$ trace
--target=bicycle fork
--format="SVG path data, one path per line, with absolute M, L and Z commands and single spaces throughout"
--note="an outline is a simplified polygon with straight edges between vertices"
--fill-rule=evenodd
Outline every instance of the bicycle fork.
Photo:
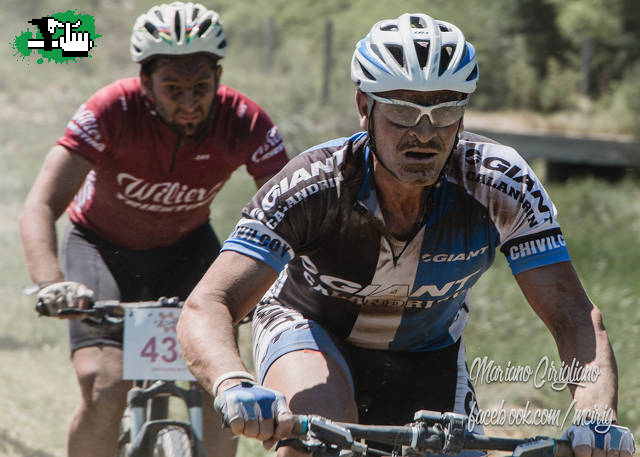
M 202 409 L 203 405 L 203 393 L 196 385 L 191 385 L 189 389 L 182 388 L 171 382 L 157 381 L 148 388 L 135 386 L 128 392 L 127 399 L 129 407 L 131 424 L 130 429 L 130 438 L 131 448 L 127 456 L 132 457 L 151 455 L 150 451 L 154 445 L 155 437 L 160 429 L 170 426 L 182 428 L 194 445 L 195 457 L 205 457 L 205 451 L 202 443 L 203 437 Z M 149 401 L 161 397 L 172 397 L 177 397 L 183 400 L 187 407 L 190 423 L 167 419 L 168 417 L 147 419 L 147 405 Z

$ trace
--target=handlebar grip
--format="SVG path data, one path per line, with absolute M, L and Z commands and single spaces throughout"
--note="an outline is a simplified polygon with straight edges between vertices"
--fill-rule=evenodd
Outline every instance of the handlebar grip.
M 570 443 L 568 440 L 556 440 L 556 449 L 553 457 L 574 457 L 574 453 Z
M 48 307 L 40 300 L 38 300 L 35 307 L 36 312 L 41 316 L 50 316 L 50 313 Z
M 294 426 L 293 429 L 293 434 L 297 436 L 301 436 L 306 435 L 309 429 L 309 415 L 293 415 Z

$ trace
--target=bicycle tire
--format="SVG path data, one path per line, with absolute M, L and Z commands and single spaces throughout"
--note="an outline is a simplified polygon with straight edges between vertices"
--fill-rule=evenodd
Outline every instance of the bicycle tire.
M 153 449 L 153 457 L 192 457 L 192 443 L 187 433 L 183 429 L 176 427 L 167 427 L 162 429 L 157 433 L 155 443 Z
M 131 423 L 130 418 L 125 411 L 125 413 L 121 420 L 119 429 L 117 450 L 116 457 L 127 457 L 127 452 L 129 447 L 130 441 L 130 431 Z

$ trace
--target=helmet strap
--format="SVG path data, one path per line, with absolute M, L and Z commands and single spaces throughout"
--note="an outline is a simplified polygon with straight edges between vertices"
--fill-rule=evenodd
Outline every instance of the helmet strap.
M 375 100 L 368 98 L 371 102 L 368 108 L 368 121 L 367 132 L 369 149 L 383 168 L 395 178 L 400 181 L 400 179 L 397 174 L 392 171 L 381 159 L 377 152 L 374 133 L 373 134 L 374 129 L 372 112 Z

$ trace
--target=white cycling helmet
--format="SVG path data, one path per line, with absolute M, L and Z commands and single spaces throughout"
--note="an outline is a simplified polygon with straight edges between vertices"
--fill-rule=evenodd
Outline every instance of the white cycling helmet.
M 396 19 L 384 20 L 375 24 L 365 38 L 358 42 L 351 63 L 351 78 L 362 92 L 380 92 L 392 90 L 410 90 L 425 91 L 448 90 L 471 94 L 476 88 L 478 77 L 478 67 L 474 48 L 465 38 L 461 30 L 454 25 L 440 20 L 436 20 L 425 14 L 404 14 Z
M 130 52 L 134 62 L 143 62 L 151 57 L 160 55 L 177 56 L 204 52 L 220 58 L 224 57 L 226 50 L 226 42 L 222 26 L 217 12 L 210 10 L 198 3 L 175 2 L 152 7 L 148 12 L 139 16 L 134 25 L 130 42 Z

